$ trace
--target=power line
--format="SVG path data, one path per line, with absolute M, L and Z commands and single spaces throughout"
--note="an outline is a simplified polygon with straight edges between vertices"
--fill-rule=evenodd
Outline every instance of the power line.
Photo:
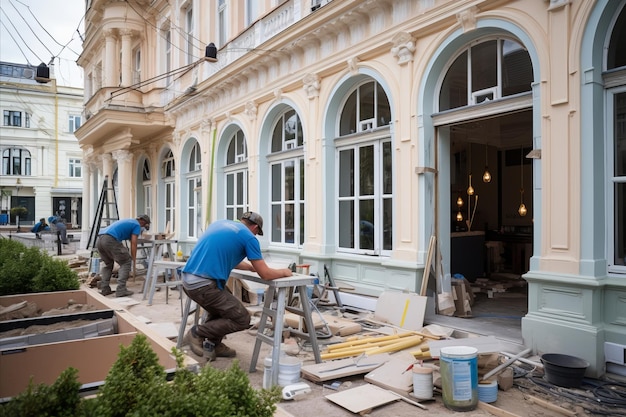
M 13 28 L 24 44 L 35 56 L 41 62 L 43 62 L 37 54 L 32 50 L 28 44 L 22 37 L 19 32 L 19 31 L 15 26 L 7 14 L 2 7 L 0 7 L 0 11 L 2 11 Z M 28 58 L 27 61 L 28 63 Z
M 9 35 L 13 40 L 17 47 L 20 51 L 24 57 L 27 63 L 27 64 L 32 66 L 29 61 L 28 58 L 12 34 L 4 24 L 2 20 L 0 20 L 0 23 L 5 29 Z
M 33 29 L 20 12 L 11 1 L 10 3 L 11 5 L 22 19 L 26 25 L 28 27 L 35 37 L 43 46 L 49 53 L 52 56 L 54 56 L 53 52 L 49 49 L 46 45 L 38 36 Z

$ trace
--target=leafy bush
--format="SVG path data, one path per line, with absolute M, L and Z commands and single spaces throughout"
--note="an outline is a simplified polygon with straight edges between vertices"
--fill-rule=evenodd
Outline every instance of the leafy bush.
M 79 288 L 80 284 L 77 273 L 73 270 L 62 260 L 54 259 L 44 252 L 35 247 L 27 247 L 22 243 L 8 239 L 0 239 L 0 296 L 7 295 L 54 291 L 74 290 Z
M 145 335 L 138 334 L 129 347 L 122 347 L 118 358 L 106 378 L 99 394 L 93 398 L 80 400 L 79 385 L 76 381 L 76 371 L 71 369 L 62 374 L 52 387 L 39 386 L 15 397 L 4 407 L 0 407 L 0 416 L 19 416 L 108 417 L 120 416 L 147 417 L 157 416 L 172 417 L 272 417 L 281 396 L 280 388 L 276 386 L 269 390 L 256 390 L 252 388 L 245 372 L 241 370 L 236 360 L 228 370 L 220 370 L 206 366 L 197 374 L 183 367 L 183 353 L 174 348 L 173 352 L 177 359 L 177 370 L 172 382 L 168 382 L 167 374 L 149 344 Z M 66 407 L 60 412 L 59 405 Z

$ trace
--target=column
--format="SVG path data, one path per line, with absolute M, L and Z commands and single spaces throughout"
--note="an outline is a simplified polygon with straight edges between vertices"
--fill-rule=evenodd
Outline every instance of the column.
M 115 150 L 112 154 L 117 162 L 118 170 L 118 197 L 117 201 L 120 218 L 125 218 L 134 217 L 133 208 L 133 179 L 132 166 L 133 154 L 126 150 Z
M 122 42 L 121 53 L 121 76 L 122 74 L 121 83 L 122 86 L 130 86 L 132 83 L 132 37 L 133 31 L 126 29 L 121 31 Z
M 104 31 L 105 41 L 105 53 L 103 81 L 105 87 L 117 86 L 119 83 L 119 77 L 118 79 L 119 70 L 116 65 L 117 61 L 116 54 L 116 41 L 115 32 L 112 28 Z

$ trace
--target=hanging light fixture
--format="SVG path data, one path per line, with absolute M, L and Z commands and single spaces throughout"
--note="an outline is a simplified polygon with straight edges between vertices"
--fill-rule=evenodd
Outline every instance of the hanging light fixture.
M 492 178 L 488 168 L 488 147 L 489 146 L 485 145 L 485 170 L 482 178 L 484 183 L 490 183 L 490 182 Z
M 459 222 L 463 221 L 463 215 L 461 211 L 461 209 L 464 204 L 464 202 L 460 194 L 459 195 L 456 202 L 458 210 L 456 217 L 457 222 Z
M 468 168 L 469 178 L 469 184 L 467 190 L 467 195 L 470 196 L 474 195 L 474 188 L 472 187 L 472 183 L 471 158 L 471 142 L 469 145 L 468 160 L 468 164 L 469 170 Z
M 521 166 L 520 195 L 520 205 L 518 209 L 518 214 L 522 217 L 526 216 L 527 212 L 527 209 L 524 203 L 523 194 L 524 196 L 523 177 L 523 148 L 522 146 L 520 153 L 521 151 L 521 158 L 520 162 L 521 162 L 520 166 Z

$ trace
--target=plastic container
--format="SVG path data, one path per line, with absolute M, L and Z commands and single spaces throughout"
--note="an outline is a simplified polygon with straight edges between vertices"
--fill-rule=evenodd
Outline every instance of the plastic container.
M 299 382 L 302 363 L 299 359 L 287 356 L 281 356 L 279 362 L 278 385 L 282 387 Z M 264 359 L 264 365 L 263 388 L 271 388 L 272 384 L 272 357 L 269 356 Z
M 429 400 L 433 398 L 433 369 L 429 367 L 415 366 L 413 368 L 413 391 L 414 397 L 420 400 Z
M 480 383 L 478 386 L 478 400 L 487 403 L 491 403 L 497 401 L 498 389 L 498 384 L 496 380 L 486 383 Z
M 478 403 L 478 380 L 477 357 L 477 349 L 472 347 L 462 346 L 445 347 L 440 349 L 440 369 L 442 381 L 443 401 L 444 405 L 448 408 L 455 411 L 469 411 L 475 409 Z

